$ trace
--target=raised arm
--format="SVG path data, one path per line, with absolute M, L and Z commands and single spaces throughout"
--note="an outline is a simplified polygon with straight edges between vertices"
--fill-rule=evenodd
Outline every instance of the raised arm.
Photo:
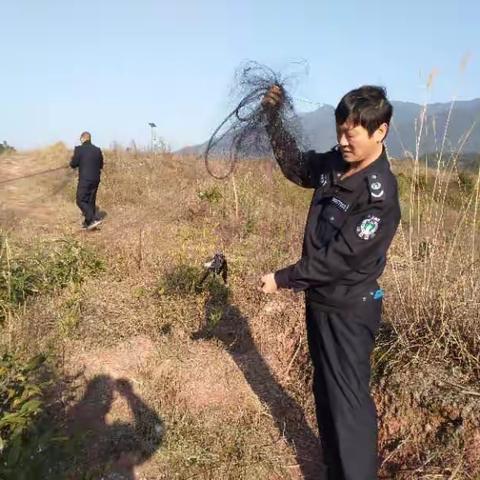
M 303 152 L 300 150 L 295 139 L 290 132 L 288 132 L 284 125 L 280 114 L 280 110 L 283 99 L 283 92 L 280 86 L 274 85 L 269 90 L 262 101 L 262 105 L 264 109 L 267 121 L 266 126 L 266 130 L 269 137 L 274 155 L 285 177 L 296 184 L 306 188 L 314 188 L 318 186 L 318 161 L 321 161 L 321 155 L 313 151 Z

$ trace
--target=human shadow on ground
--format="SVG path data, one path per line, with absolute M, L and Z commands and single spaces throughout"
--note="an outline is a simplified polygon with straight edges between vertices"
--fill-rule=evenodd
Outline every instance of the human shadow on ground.
M 88 384 L 82 398 L 67 411 L 67 430 L 72 438 L 80 438 L 75 463 L 82 472 L 100 476 L 105 479 L 114 474 L 123 480 L 136 480 L 134 469 L 148 460 L 161 445 L 164 434 L 164 423 L 154 410 L 145 403 L 139 396 L 134 393 L 131 383 L 125 379 L 115 380 L 107 375 L 97 375 Z M 108 417 L 114 401 L 115 392 L 125 399 L 133 418 L 131 423 L 118 420 L 108 422 Z
M 259 352 L 252 335 L 248 320 L 237 307 L 229 303 L 229 289 L 216 279 L 212 279 L 205 287 L 209 292 L 205 307 L 205 315 L 204 326 L 192 335 L 192 339 L 198 340 L 217 339 L 221 341 L 225 348 L 242 372 L 246 380 L 261 402 L 268 408 L 278 430 L 295 452 L 296 458 L 300 471 L 305 479 L 320 480 L 325 478 L 325 468 L 322 462 L 320 443 L 317 436 L 307 422 L 303 409 L 282 386 L 277 380 L 265 360 Z

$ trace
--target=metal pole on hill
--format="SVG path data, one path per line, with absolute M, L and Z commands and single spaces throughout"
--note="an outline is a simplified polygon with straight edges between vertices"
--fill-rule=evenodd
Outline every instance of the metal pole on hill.
M 156 129 L 157 127 L 155 123 L 153 122 L 151 122 L 147 124 L 150 126 L 151 130 L 151 151 L 154 156 L 155 158 L 156 156 Z

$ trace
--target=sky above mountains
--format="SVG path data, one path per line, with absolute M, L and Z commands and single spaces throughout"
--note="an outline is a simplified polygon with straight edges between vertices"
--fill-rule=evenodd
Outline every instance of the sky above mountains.
M 203 142 L 230 109 L 229 91 L 235 70 L 244 60 L 256 60 L 281 71 L 295 61 L 305 61 L 309 67 L 308 74 L 299 77 L 294 93 L 299 111 L 313 110 L 323 103 L 335 105 L 345 92 L 361 84 L 372 83 L 387 86 L 391 100 L 445 102 L 454 97 L 465 99 L 480 97 L 480 35 L 477 22 L 480 17 L 480 3 L 476 0 L 459 2 L 417 1 L 391 2 L 346 0 L 339 2 L 316 0 L 293 2 L 288 0 L 264 1 L 179 0 L 175 2 L 141 0 L 134 2 L 103 1 L 18 0 L 2 4 L 2 28 L 0 32 L 0 51 L 3 67 L 0 83 L 2 114 L 0 118 L 0 138 L 20 148 L 40 147 L 57 141 L 75 145 L 82 130 L 91 130 L 97 144 L 107 148 L 114 140 L 126 145 L 133 139 L 140 145 L 148 145 L 150 136 L 149 121 L 157 124 L 159 134 L 174 148 Z M 425 88 L 431 71 L 435 76 L 430 88 Z

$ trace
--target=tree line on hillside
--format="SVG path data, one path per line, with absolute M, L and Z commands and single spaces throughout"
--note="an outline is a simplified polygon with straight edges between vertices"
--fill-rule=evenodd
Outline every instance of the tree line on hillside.
M 3 143 L 0 143 L 0 154 L 4 154 L 3 153 L 15 151 L 15 148 L 11 146 L 6 142 L 8 141 L 3 141 Z

